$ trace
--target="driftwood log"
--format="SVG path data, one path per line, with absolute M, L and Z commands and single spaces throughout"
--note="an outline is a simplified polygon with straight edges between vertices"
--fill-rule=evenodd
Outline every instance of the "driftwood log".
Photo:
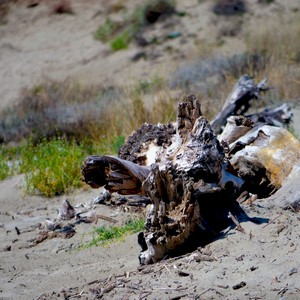
M 237 112 L 245 113 L 250 106 L 249 101 L 267 88 L 265 79 L 257 85 L 247 76 L 243 76 L 238 82 L 219 115 L 210 124 L 201 113 L 199 101 L 193 96 L 189 96 L 179 104 L 176 125 L 153 125 L 145 124 L 128 138 L 128 142 L 119 150 L 119 157 L 107 156 L 90 156 L 84 162 L 82 168 L 83 180 L 94 188 L 104 186 L 108 191 L 126 195 L 137 194 L 148 197 L 151 202 L 146 209 L 145 231 L 139 235 L 139 242 L 142 248 L 140 263 L 147 264 L 159 261 L 167 255 L 174 254 L 190 245 L 205 243 L 215 237 L 222 230 L 235 223 L 228 216 L 240 215 L 242 211 L 236 200 L 241 193 L 246 191 L 260 191 L 261 196 L 268 195 L 282 185 L 283 179 L 291 170 L 290 166 L 284 167 L 284 160 L 278 158 L 286 145 L 290 146 L 288 150 L 293 153 L 293 162 L 299 159 L 299 142 L 292 138 L 285 129 L 277 128 L 272 125 L 283 127 L 291 121 L 290 107 L 286 105 L 254 115 L 244 116 L 234 116 Z M 222 133 L 227 118 L 228 122 Z M 256 155 L 259 148 L 261 155 Z M 217 138 L 216 133 L 221 133 Z

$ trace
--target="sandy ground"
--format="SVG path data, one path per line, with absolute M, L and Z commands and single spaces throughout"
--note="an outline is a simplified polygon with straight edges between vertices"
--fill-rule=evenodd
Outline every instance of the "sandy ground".
M 139 216 L 132 212 L 124 212 L 122 207 L 114 208 L 99 205 L 91 209 L 97 213 L 115 219 L 117 224 L 99 219 L 97 224 L 89 224 L 81 223 L 75 227 L 76 233 L 71 239 L 58 238 L 48 239 L 41 243 L 35 245 L 34 240 L 39 237 L 41 231 L 38 227 L 48 219 L 53 221 L 57 216 L 57 211 L 65 197 L 58 197 L 50 200 L 39 197 L 32 197 L 24 196 L 22 189 L 22 175 L 0 182 L 1 193 L 0 198 L 1 207 L 0 220 L 1 247 L 0 282 L 0 299 L 35 299 L 44 292 L 59 291 L 65 287 L 70 287 L 74 285 L 83 285 L 92 280 L 105 278 L 111 275 L 116 271 L 123 273 L 128 270 L 136 268 L 138 264 L 139 247 L 134 236 L 130 236 L 126 241 L 117 242 L 108 247 L 93 247 L 88 249 L 78 250 L 79 246 L 92 239 L 91 232 L 95 226 L 114 225 L 119 226 L 124 224 L 126 220 Z M 90 190 L 78 192 L 68 198 L 73 205 L 91 201 L 100 194 L 98 190 Z M 73 221 L 65 221 L 66 225 Z M 16 228 L 20 230 L 18 235 Z
M 39 236 L 40 230 L 37 226 L 47 219 L 57 218 L 57 211 L 64 197 L 58 197 L 51 200 L 24 196 L 21 189 L 22 175 L 0 182 L 1 225 L 0 230 L 1 237 L 0 294 L 1 299 L 94 299 L 102 294 L 103 299 L 281 299 L 300 299 L 300 247 L 299 214 L 272 205 L 284 198 L 282 194 L 272 199 L 257 200 L 251 207 L 247 206 L 243 207 L 249 217 L 256 218 L 256 222 L 247 221 L 241 223 L 245 233 L 232 229 L 226 230 L 217 240 L 203 248 L 198 249 L 179 258 L 170 258 L 156 264 L 140 268 L 138 260 L 139 248 L 136 235 L 129 236 L 123 241 L 114 242 L 108 246 L 92 247 L 88 249 L 78 250 L 78 246 L 93 238 L 85 233 L 91 232 L 94 226 L 111 225 L 109 221 L 99 220 L 97 224 L 76 224 L 76 234 L 68 239 L 56 237 L 34 245 L 33 241 Z M 124 212 L 124 207 L 115 208 L 97 204 L 93 208 L 96 212 L 117 220 L 119 225 L 132 216 L 133 212 Z M 92 200 L 99 194 L 99 190 L 76 192 L 69 200 L 74 204 L 82 203 Z M 298 184 L 294 182 L 285 192 L 285 196 L 290 191 L 294 192 Z M 17 234 L 16 227 L 21 233 Z
M 57 210 L 66 196 L 49 199 L 24 195 L 22 189 L 22 175 L 0 182 L 0 299 L 94 299 L 102 295 L 103 299 L 300 299 L 300 271 L 299 214 L 273 206 L 272 202 L 279 203 L 297 190 L 297 183 L 286 189 L 284 195 L 278 193 L 275 198 L 256 201 L 253 206 L 244 208 L 250 216 L 260 218 L 261 224 L 242 222 L 245 233 L 231 229 L 210 245 L 179 258 L 169 259 L 143 269 L 139 268 L 138 256 L 140 250 L 134 235 L 105 247 L 94 247 L 78 251 L 78 245 L 91 239 L 90 233 L 96 224 L 76 224 L 76 234 L 68 240 L 58 237 L 46 240 L 33 246 L 33 242 L 40 234 L 39 224 L 57 217 Z M 153 49 L 145 50 L 151 59 L 132 62 L 131 58 L 141 50 L 132 45 L 128 50 L 110 54 L 108 46 L 94 40 L 93 33 L 108 13 L 107 1 L 73 1 L 72 3 L 75 15 L 51 15 L 47 0 L 34 8 L 27 8 L 24 0 L 20 5 L 12 7 L 6 24 L 0 26 L 0 106 L 5 107 L 16 101 L 23 87 L 31 87 L 44 80 L 62 80 L 71 78 L 87 84 L 126 84 L 132 80 L 149 77 L 154 74 L 166 75 L 178 66 L 197 57 L 201 51 L 207 51 L 202 42 L 214 43 L 222 27 L 231 25 L 221 22 L 210 14 L 211 1 L 181 1 L 178 8 L 188 12 L 191 17 L 178 20 L 168 29 L 158 25 L 152 30 L 164 34 L 177 29 L 185 33 L 180 39 L 167 41 Z M 246 23 L 242 30 L 255 28 L 257 20 L 272 18 L 278 13 L 292 10 L 299 5 L 297 1 L 285 1 L 284 6 L 278 1 L 269 6 L 258 6 L 258 1 L 249 1 L 251 14 L 245 17 Z M 121 207 L 115 208 L 97 204 L 94 209 L 100 214 L 113 218 L 121 225 L 132 216 L 132 212 L 127 212 Z M 85 203 L 99 195 L 99 190 L 83 190 L 67 196 L 72 204 Z M 243 46 L 238 36 L 231 38 L 218 49 L 225 54 L 243 51 Z M 109 221 L 99 220 L 96 226 L 111 225 Z M 299 113 L 295 121 L 296 127 L 300 125 Z M 131 6 L 137 1 L 127 1 Z

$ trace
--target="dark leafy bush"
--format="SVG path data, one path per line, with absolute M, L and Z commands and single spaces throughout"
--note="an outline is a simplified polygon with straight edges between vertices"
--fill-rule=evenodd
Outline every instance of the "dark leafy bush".
M 230 16 L 235 15 L 239 15 L 247 12 L 247 8 L 245 2 L 242 0 L 218 0 L 216 4 L 213 7 L 213 12 L 218 15 L 225 15 Z

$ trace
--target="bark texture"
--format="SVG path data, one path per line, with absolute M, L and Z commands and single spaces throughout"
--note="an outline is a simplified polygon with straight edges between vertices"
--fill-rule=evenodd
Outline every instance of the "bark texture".
M 186 101 L 179 104 L 177 122 L 178 128 L 175 142 L 167 149 L 165 162 L 159 165 L 155 164 L 151 166 L 151 171 L 144 183 L 143 187 L 152 202 L 147 208 L 143 247 L 144 251 L 140 254 L 140 264 L 147 264 L 161 260 L 164 256 L 179 250 L 183 245 L 187 245 L 193 236 L 197 238 L 200 243 L 202 233 L 214 235 L 228 225 L 228 211 L 234 207 L 234 196 L 240 189 L 243 181 L 228 172 L 224 160 L 225 155 L 222 147 L 214 134 L 208 121 L 202 116 L 199 101 L 193 96 L 188 96 Z

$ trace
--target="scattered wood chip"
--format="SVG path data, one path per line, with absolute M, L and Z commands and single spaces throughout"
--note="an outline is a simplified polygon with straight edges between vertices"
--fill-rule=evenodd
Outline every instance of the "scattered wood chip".
M 194 257 L 194 260 L 197 262 L 206 261 L 213 262 L 211 261 L 216 261 L 217 259 L 208 255 L 198 255 Z
M 19 229 L 17 228 L 19 227 L 15 227 L 15 228 L 17 235 L 20 235 L 21 233 Z
M 243 261 L 243 260 L 245 256 L 243 253 L 242 255 L 241 255 L 235 259 L 238 261 Z
M 233 286 L 232 288 L 235 290 L 239 289 L 245 286 L 246 286 L 246 282 L 242 281 L 241 282 Z
M 190 273 L 179 270 L 177 273 L 179 276 L 186 277 L 190 276 Z
M 294 275 L 292 274 L 298 273 L 298 269 L 296 268 L 292 268 L 289 273 L 289 276 Z
M 286 228 L 286 225 L 282 225 L 276 230 L 278 231 L 276 231 L 278 235 Z
M 233 216 L 231 212 L 228 213 L 228 218 L 229 218 L 233 221 L 236 226 L 236 229 L 241 232 L 244 233 L 245 233 L 245 231 L 242 227 L 238 220 L 237 221 L 236 217 Z

